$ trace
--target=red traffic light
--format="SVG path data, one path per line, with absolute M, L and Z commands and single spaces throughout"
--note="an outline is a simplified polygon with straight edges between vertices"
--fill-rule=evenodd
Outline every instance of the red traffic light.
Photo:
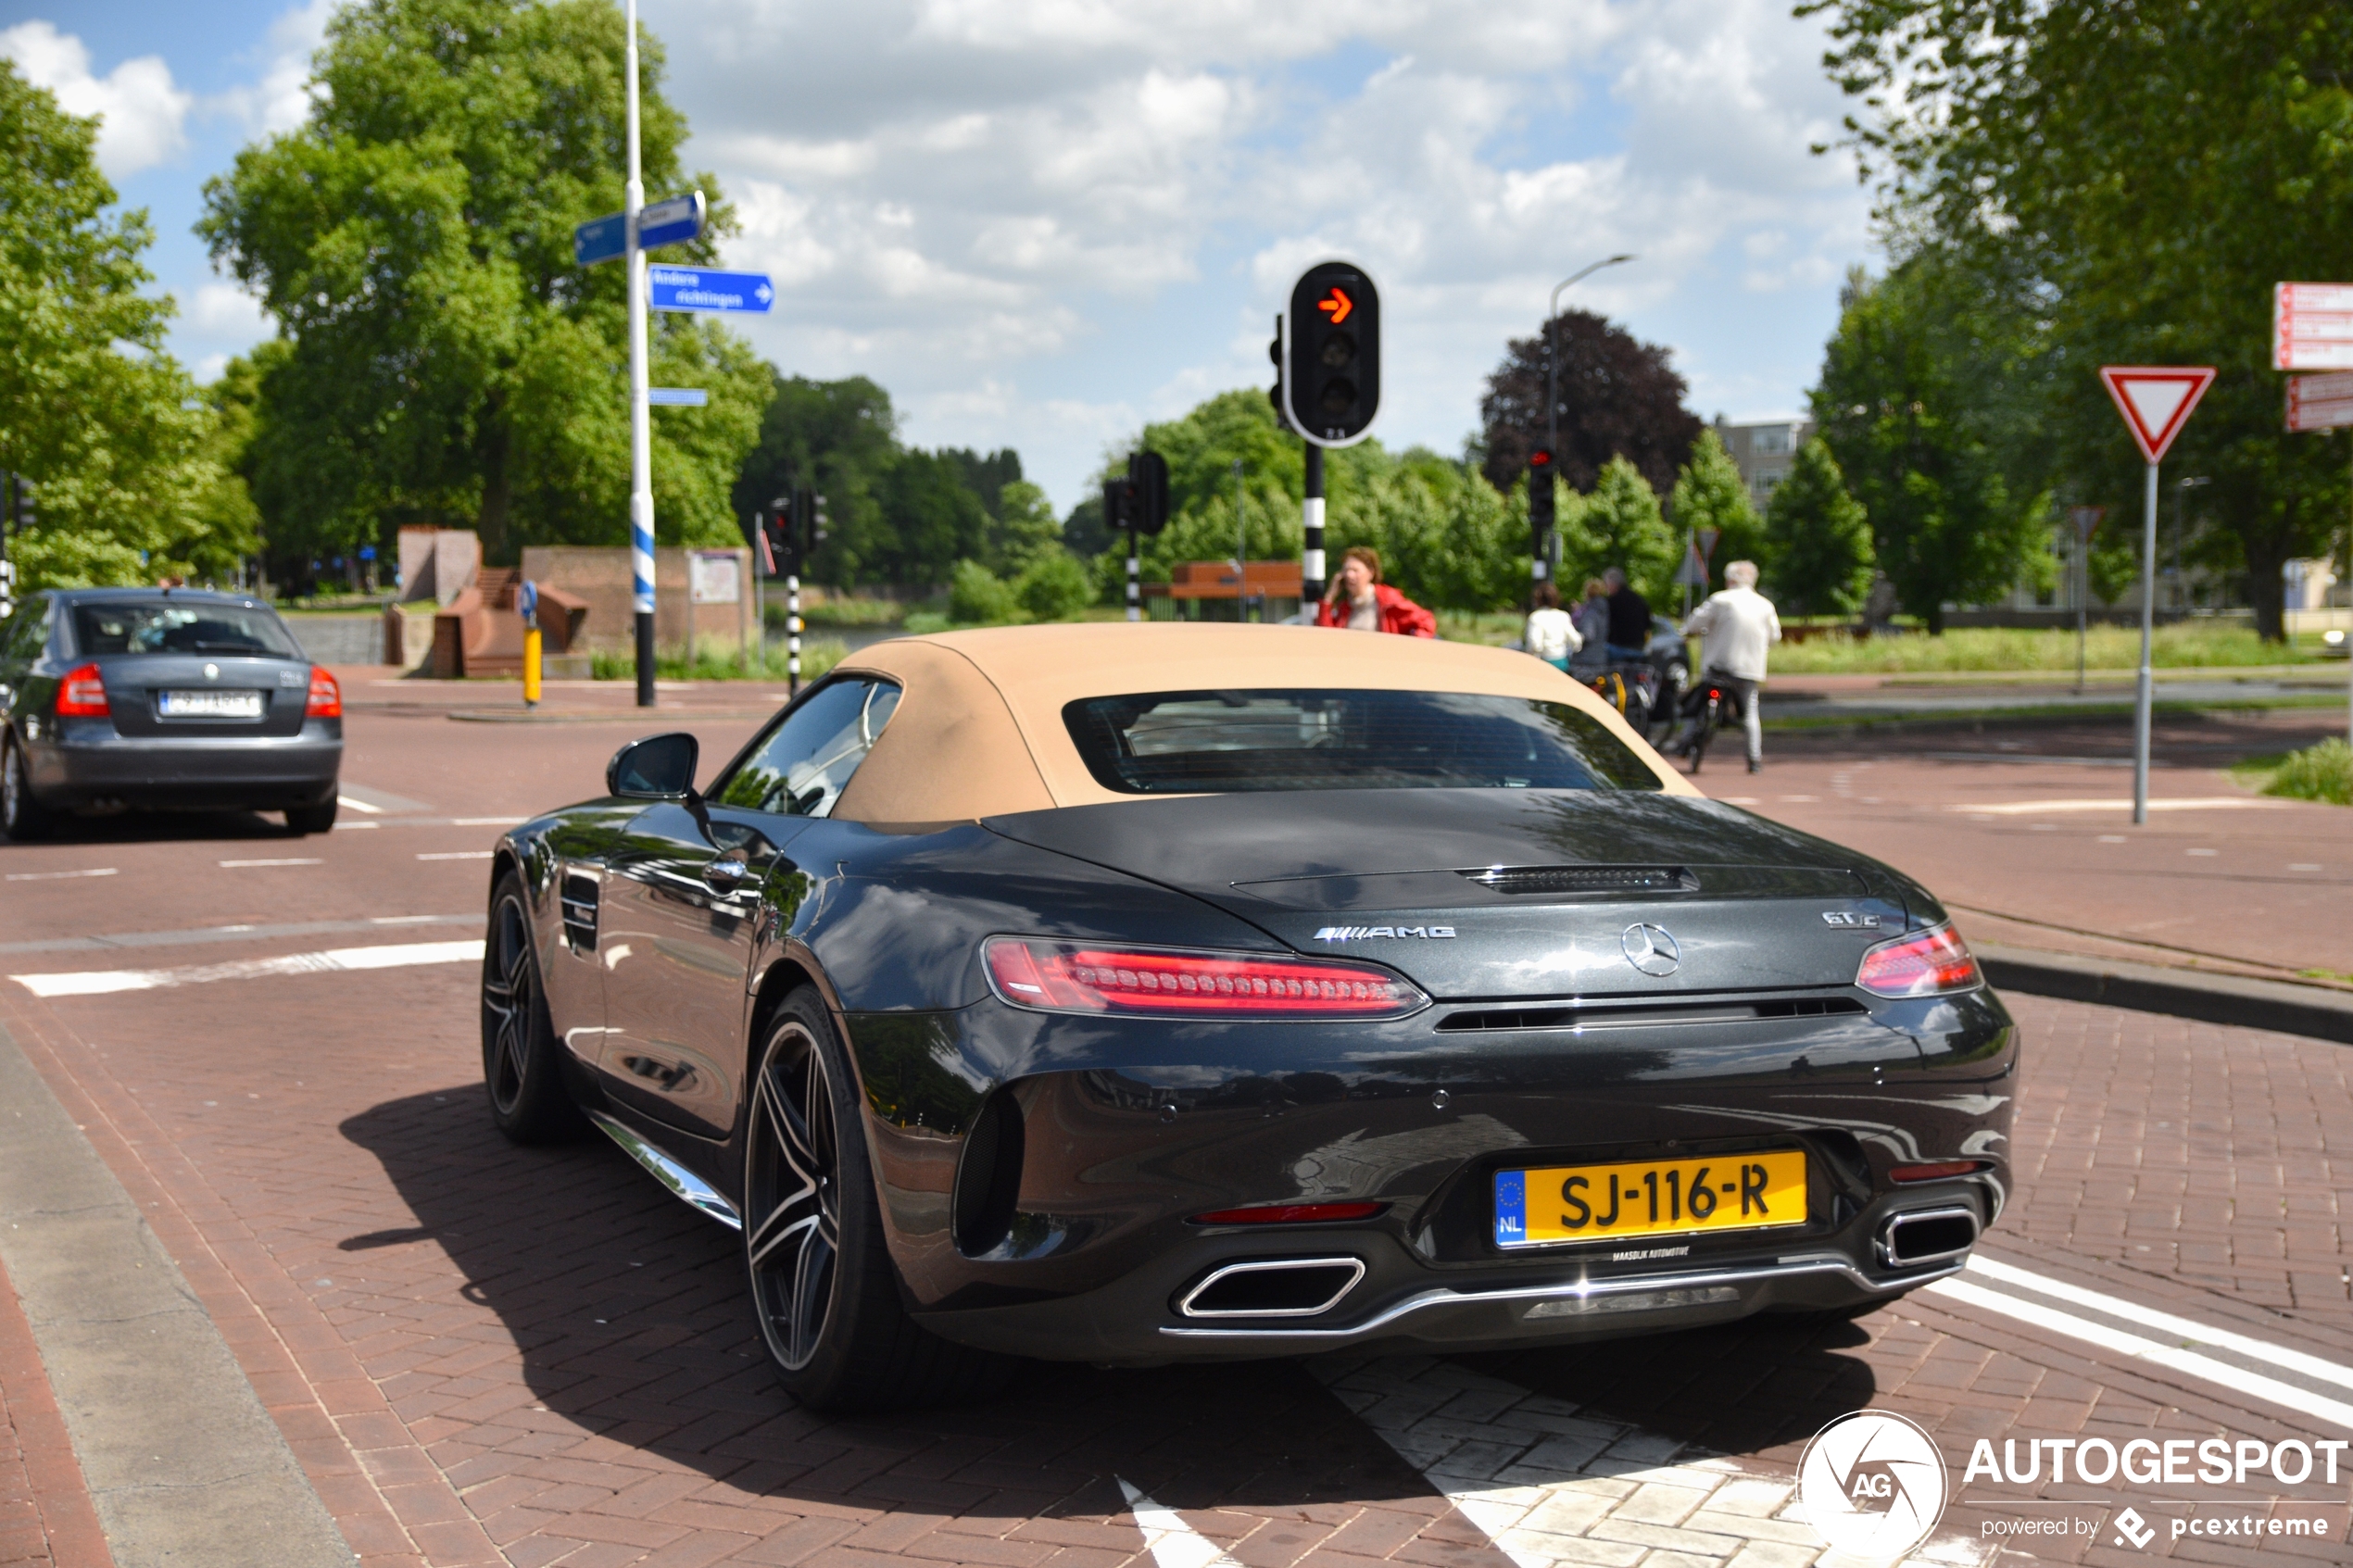
M 1531 468 L 1543 468 L 1551 465 L 1554 457 L 1548 449 L 1539 448 L 1532 452 L 1529 459 Z

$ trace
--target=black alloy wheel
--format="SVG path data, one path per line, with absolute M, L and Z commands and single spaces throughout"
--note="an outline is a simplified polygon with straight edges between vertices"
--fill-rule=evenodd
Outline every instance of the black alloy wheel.
M 31 792 L 28 770 L 21 747 L 12 737 L 0 736 L 0 831 L 12 842 L 23 842 L 47 836 L 54 825 L 54 816 L 35 800 Z
M 744 1126 L 743 1239 L 748 1279 L 761 1338 L 780 1382 L 802 1406 L 824 1411 L 874 1411 L 989 1397 L 1004 1388 L 1019 1361 L 952 1344 L 921 1328 L 905 1311 L 881 1216 L 851 1066 L 820 994 L 806 985 L 786 997 L 766 1019 L 766 1035 L 747 1088 Z
M 521 879 L 511 871 L 501 877 L 495 891 L 485 940 L 481 985 L 481 1024 L 484 1078 L 494 1122 L 509 1139 L 523 1145 L 557 1141 L 579 1133 L 584 1122 L 563 1079 L 561 1049 L 547 1014 L 531 935 L 531 922 Z
M 746 1256 L 755 1304 L 772 1359 L 786 1374 L 804 1371 L 814 1357 L 834 1305 L 836 1267 L 841 1247 L 839 1149 L 830 1074 L 813 1035 L 798 1019 L 788 1019 L 773 1037 L 752 1087 L 748 1133 Z
M 286 809 L 284 815 L 289 833 L 295 836 L 302 836 L 332 831 L 335 822 L 339 804 L 339 796 L 331 793 L 324 800 L 308 806 Z

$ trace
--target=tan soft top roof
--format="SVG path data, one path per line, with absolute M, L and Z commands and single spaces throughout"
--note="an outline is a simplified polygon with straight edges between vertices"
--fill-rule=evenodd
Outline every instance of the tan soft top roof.
M 1162 691 L 1319 687 L 1476 693 L 1567 702 L 1596 716 L 1655 771 L 1667 793 L 1697 795 L 1697 789 L 1656 757 L 1607 705 L 1567 675 L 1526 654 L 1463 644 L 1311 627 L 1113 622 L 975 630 L 885 641 L 850 655 L 837 671 L 887 676 L 902 685 L 903 697 L 873 752 L 844 791 L 833 815 L 875 823 L 937 822 L 1035 809 L 1157 798 L 1111 791 L 1093 779 L 1063 721 L 1062 709 L 1077 698 Z

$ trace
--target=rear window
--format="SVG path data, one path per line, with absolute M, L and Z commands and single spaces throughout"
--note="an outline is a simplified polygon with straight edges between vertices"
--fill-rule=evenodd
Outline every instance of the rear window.
M 162 653 L 255 655 L 299 659 L 305 657 L 273 611 L 235 606 L 157 600 L 76 604 L 73 612 L 76 648 L 82 655 Z
M 1567 704 L 1493 695 L 1323 689 L 1168 692 L 1079 699 L 1063 708 L 1064 721 L 1092 775 L 1108 789 L 1135 794 L 1361 788 L 1661 789 L 1659 777 L 1595 718 Z

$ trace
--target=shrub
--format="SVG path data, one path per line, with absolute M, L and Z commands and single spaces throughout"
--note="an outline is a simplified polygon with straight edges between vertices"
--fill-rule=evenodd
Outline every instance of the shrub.
M 985 625 L 1012 623 L 1026 618 L 1013 585 L 999 578 L 977 561 L 963 558 L 954 567 L 949 601 L 949 616 L 956 623 Z
M 1038 621 L 1061 621 L 1077 616 L 1094 595 L 1086 567 L 1067 551 L 1058 547 L 1036 555 L 1013 584 L 1014 597 L 1029 617 Z

